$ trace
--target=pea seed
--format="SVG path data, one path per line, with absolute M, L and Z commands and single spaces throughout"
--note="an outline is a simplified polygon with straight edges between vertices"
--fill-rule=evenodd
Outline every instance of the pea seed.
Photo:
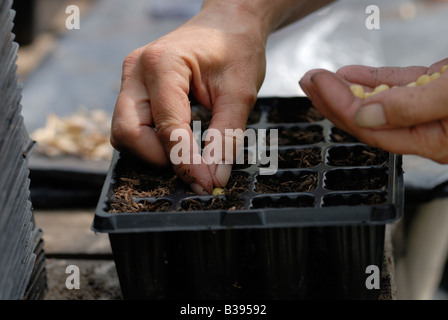
M 377 93 L 389 90 L 390 89 L 388 85 L 386 84 L 382 84 L 378 86 L 374 89 L 374 91 L 372 92 Z
M 435 80 L 440 77 L 441 73 L 440 72 L 436 72 L 432 74 L 431 73 L 430 79 L 431 77 L 431 81 L 434 80 Z
M 447 71 L 448 67 L 448 63 L 447 65 L 444 65 L 441 70 L 441 73 L 445 73 L 443 72 Z
M 352 85 L 350 88 L 353 95 L 359 98 L 364 99 L 365 95 L 364 88 L 362 86 L 358 85 Z
M 374 95 L 375 94 L 377 93 L 375 92 L 371 91 L 373 92 L 366 92 L 364 98 L 365 96 L 365 100 L 366 99 Z
M 425 74 L 425 75 L 420 76 L 416 82 L 416 85 L 423 85 L 429 83 L 431 80 L 430 76 Z
M 223 195 L 224 193 L 224 189 L 222 188 L 214 188 L 212 192 L 212 195 L 216 196 L 219 195 Z

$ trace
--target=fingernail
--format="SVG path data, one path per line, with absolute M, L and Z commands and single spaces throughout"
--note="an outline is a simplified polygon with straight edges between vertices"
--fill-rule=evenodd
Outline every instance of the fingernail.
M 208 195 L 208 193 L 202 186 L 197 183 L 194 183 L 190 184 L 190 189 L 191 187 L 192 191 L 199 195 Z
M 362 127 L 376 127 L 387 124 L 387 121 L 382 104 L 375 103 L 373 104 L 367 105 L 360 108 L 357 113 L 355 120 L 357 124 Z
M 225 187 L 230 177 L 232 166 L 231 164 L 219 164 L 216 169 L 215 174 L 216 179 L 218 180 L 221 185 L 220 187 Z

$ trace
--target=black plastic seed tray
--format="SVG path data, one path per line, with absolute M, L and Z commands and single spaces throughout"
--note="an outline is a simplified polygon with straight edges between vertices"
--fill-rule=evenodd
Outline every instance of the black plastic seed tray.
M 400 217 L 403 197 L 403 181 L 400 157 L 362 144 L 333 126 L 330 122 L 315 115 L 313 119 L 305 113 L 312 108 L 307 98 L 266 98 L 259 101 L 254 111 L 256 115 L 247 128 L 266 129 L 269 139 L 269 129 L 278 129 L 279 144 L 278 149 L 279 158 L 278 163 L 279 168 L 274 175 L 260 175 L 260 163 L 249 165 L 239 164 L 235 165 L 228 187 L 237 182 L 239 203 L 235 206 L 231 202 L 229 208 L 218 206 L 216 210 L 186 210 L 192 199 L 202 202 L 227 202 L 226 196 L 221 196 L 216 199 L 212 196 L 198 196 L 191 193 L 185 185 L 172 179 L 173 173 L 154 170 L 132 158 L 122 157 L 118 152 L 114 155 L 97 210 L 93 227 L 95 231 L 112 233 L 156 231 L 211 230 L 234 228 L 255 228 L 381 224 L 392 222 Z M 125 180 L 132 185 L 132 175 L 139 175 L 148 180 L 153 179 L 153 190 L 157 187 L 159 182 L 172 189 L 162 196 L 151 196 L 151 189 L 145 190 L 131 197 L 142 209 L 136 225 L 136 216 L 124 213 L 109 213 L 111 206 L 120 200 L 115 198 L 114 188 Z M 280 184 L 280 189 L 270 188 L 276 183 Z M 291 123 L 295 117 L 301 122 Z
M 92 227 L 95 232 L 109 233 L 124 298 L 166 299 L 187 297 L 219 299 L 267 298 L 271 299 L 342 298 L 378 298 L 379 290 L 368 290 L 365 285 L 366 267 L 373 264 L 382 267 L 385 224 L 399 220 L 402 213 L 404 190 L 400 156 L 367 146 L 334 126 L 314 109 L 308 99 L 303 97 L 281 98 L 259 98 L 248 122 L 248 128 L 256 130 L 266 129 L 266 141 L 270 141 L 271 129 L 278 129 L 278 147 L 269 151 L 278 153 L 278 169 L 274 175 L 262 175 L 260 169 L 269 166 L 261 154 L 255 153 L 256 163 L 251 162 L 251 148 L 245 148 L 245 163 L 235 165 L 223 196 L 197 196 L 177 179 L 171 170 L 154 169 L 134 158 L 115 152 L 99 201 Z M 208 113 L 193 106 L 193 119 L 207 123 Z

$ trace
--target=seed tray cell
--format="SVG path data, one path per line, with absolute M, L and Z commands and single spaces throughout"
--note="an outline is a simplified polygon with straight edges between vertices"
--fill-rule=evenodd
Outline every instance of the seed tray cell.
M 303 100 L 299 109 L 295 99 L 289 99 L 277 100 L 270 99 L 272 101 L 264 100 L 271 105 L 267 118 L 269 123 L 311 123 L 321 121 L 325 119 L 313 106 L 309 100 Z
M 328 165 L 340 167 L 357 166 L 375 166 L 382 167 L 386 166 L 389 159 L 389 153 L 383 150 L 366 146 L 361 145 L 343 146 L 339 146 L 333 147 L 327 149 L 327 156 L 326 160 Z
M 278 169 L 285 169 L 290 168 L 292 169 L 307 168 L 316 166 L 320 164 L 322 160 L 321 152 L 321 148 L 294 148 L 290 149 L 285 149 L 279 150 L 278 155 Z M 265 167 L 268 165 L 261 165 L 261 167 Z
M 336 127 L 333 127 L 330 131 L 330 137 L 329 141 L 333 143 L 359 143 L 358 139 L 354 137 L 340 129 Z
M 323 199 L 323 206 L 336 206 L 347 205 L 351 206 L 360 205 L 378 205 L 386 202 L 387 200 L 386 196 L 384 192 L 377 192 L 367 193 L 359 192 L 361 193 L 333 194 L 326 195 Z
M 315 144 L 324 141 L 323 131 L 323 127 L 316 125 L 307 125 L 303 126 L 289 126 L 273 127 L 269 128 L 278 130 L 278 146 L 285 146 L 304 145 Z M 266 145 L 269 146 L 272 144 L 270 130 L 267 134 L 267 141 Z
M 355 168 L 357 169 L 337 169 L 331 170 L 325 173 L 324 185 L 325 189 L 345 191 L 350 190 L 356 191 L 357 190 L 385 190 L 388 186 L 388 176 L 386 168 L 377 168 L 361 169 Z
M 283 195 L 281 196 L 261 196 L 253 198 L 251 204 L 251 209 L 272 208 L 286 208 L 290 207 L 294 208 L 307 207 L 315 207 L 315 197 L 311 195 Z

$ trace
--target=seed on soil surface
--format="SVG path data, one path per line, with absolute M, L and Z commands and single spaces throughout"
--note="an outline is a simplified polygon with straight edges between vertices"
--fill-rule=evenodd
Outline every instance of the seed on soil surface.
M 219 195 L 223 195 L 224 193 L 224 189 L 222 188 L 214 188 L 212 192 L 212 195 L 216 196 Z

